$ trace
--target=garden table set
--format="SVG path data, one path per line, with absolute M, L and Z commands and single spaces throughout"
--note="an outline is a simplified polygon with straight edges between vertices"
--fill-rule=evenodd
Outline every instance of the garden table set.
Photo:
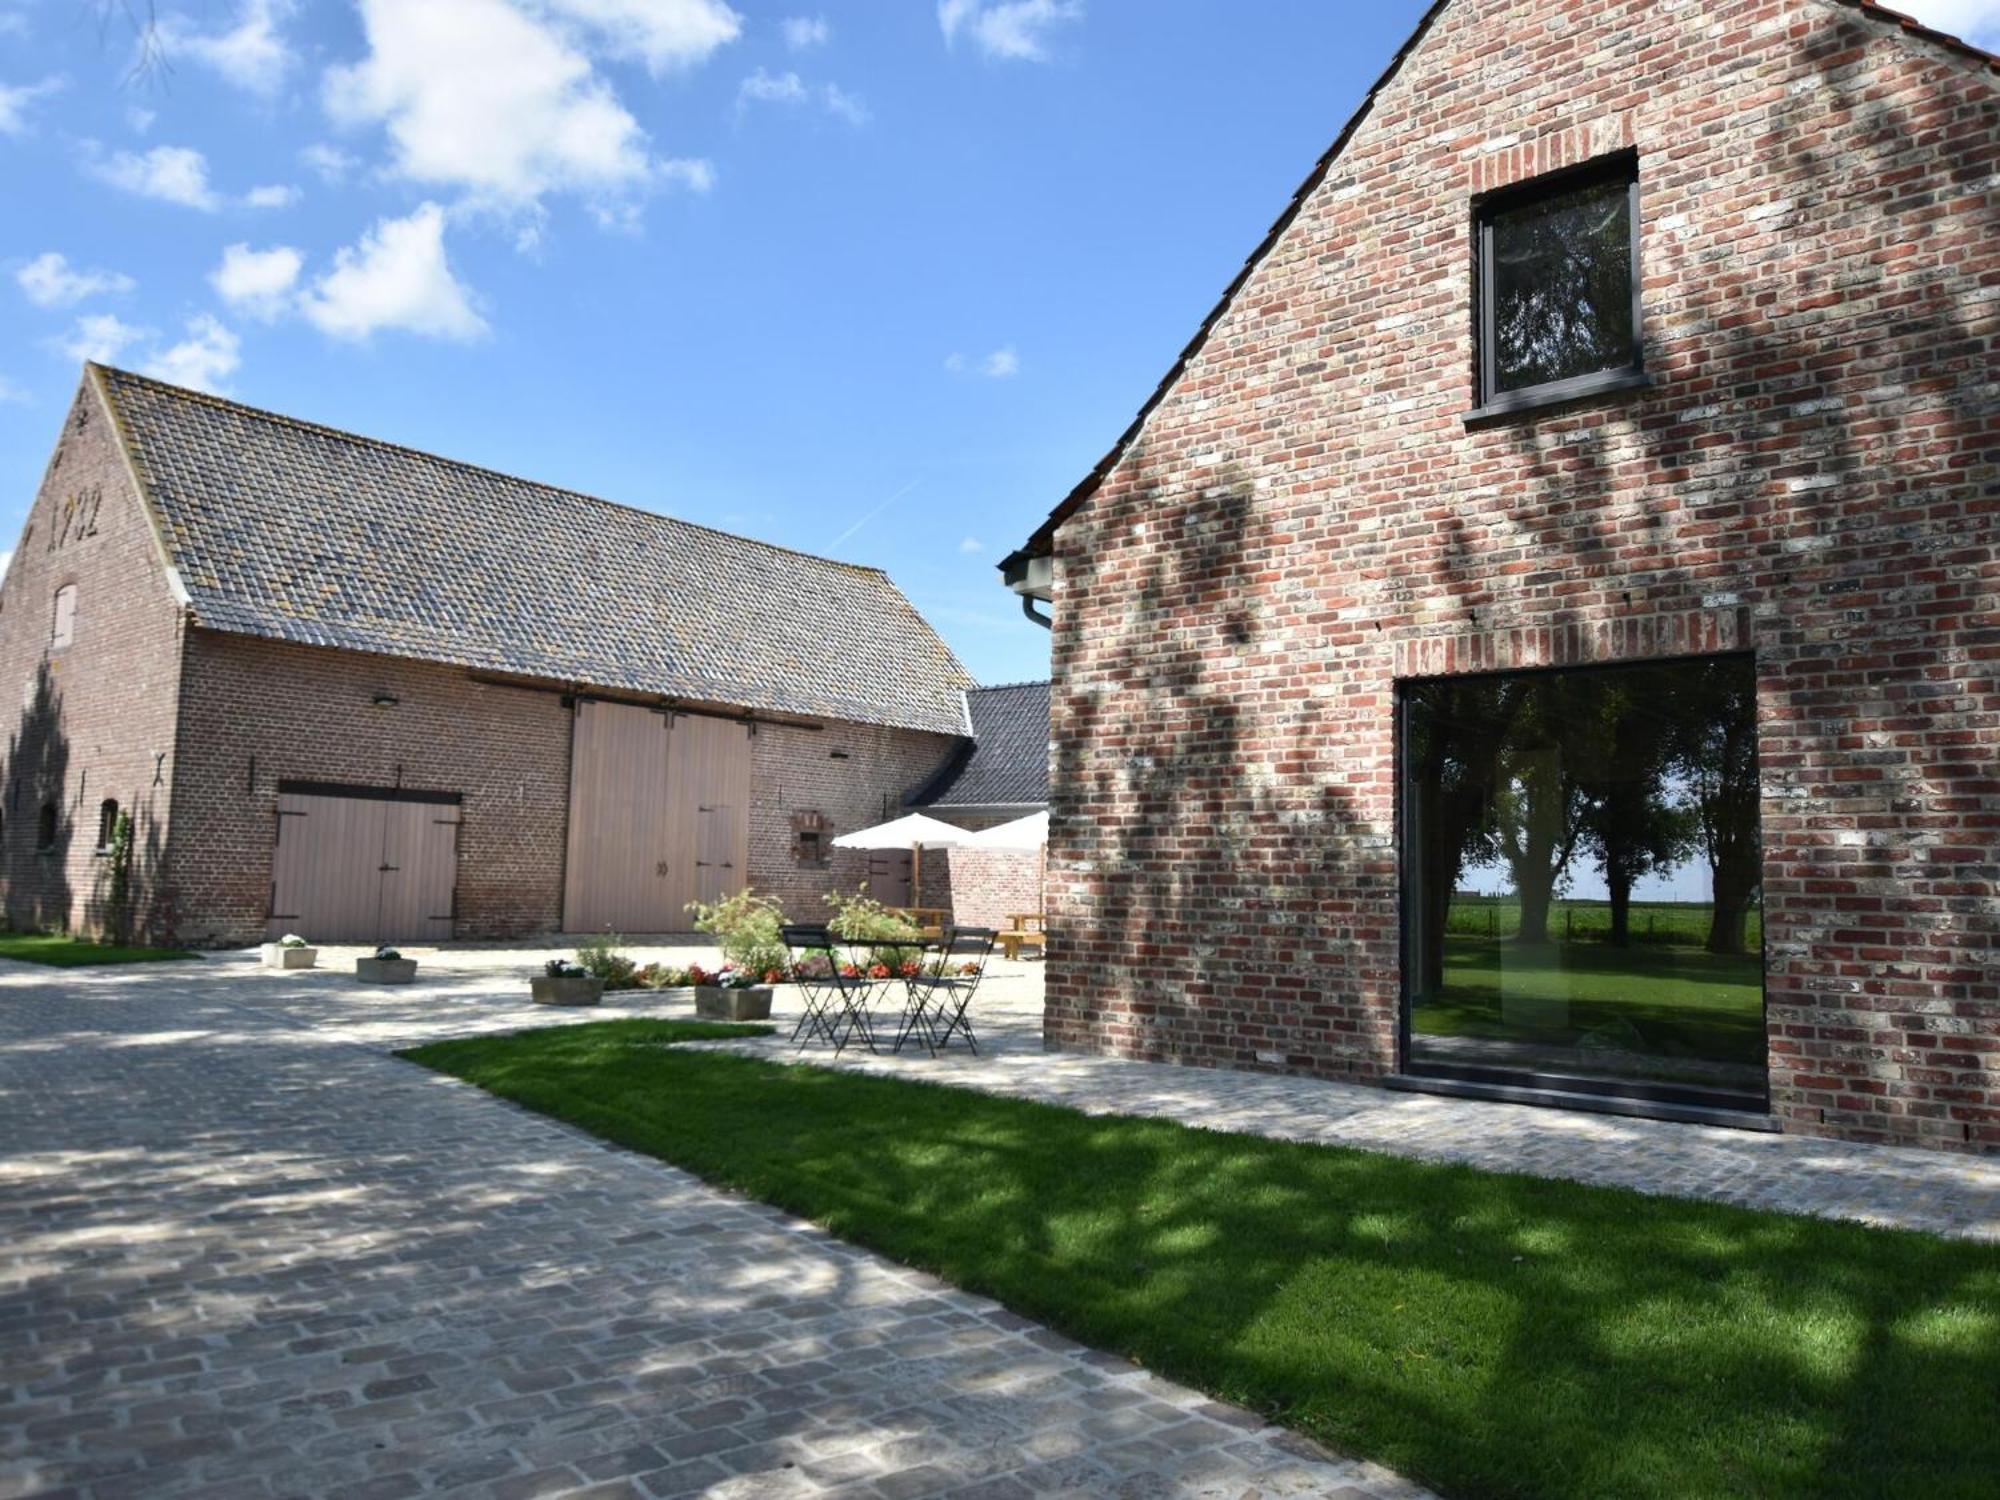
M 819 1042 L 831 1047 L 836 1055 L 858 1042 L 872 1054 L 898 1053 L 913 1040 L 934 1057 L 959 1036 L 975 1054 L 978 1044 L 967 1012 L 997 940 L 994 929 L 946 925 L 935 932 L 908 938 L 842 938 L 826 924 L 786 924 L 781 930 L 805 1009 L 790 1039 L 801 1049 Z M 877 1011 L 901 1001 L 892 1041 Z

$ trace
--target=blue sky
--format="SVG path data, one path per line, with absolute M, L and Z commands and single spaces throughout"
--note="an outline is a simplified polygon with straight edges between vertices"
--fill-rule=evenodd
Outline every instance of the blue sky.
M 992 567 L 1107 449 L 1422 12 L 1421 0 L 1346 3 L 1113 0 L 798 0 L 157 0 L 159 26 L 142 55 L 124 0 L 0 0 L 0 536 L 17 534 L 85 354 L 309 418 L 816 552 L 886 567 L 984 682 L 1045 675 L 1047 635 L 1023 621 Z M 2000 0 L 1935 0 L 1910 7 L 1935 24 L 2000 42 Z

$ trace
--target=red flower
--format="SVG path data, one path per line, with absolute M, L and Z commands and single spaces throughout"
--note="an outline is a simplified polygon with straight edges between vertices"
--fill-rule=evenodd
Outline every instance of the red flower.
M 878 962 L 870 966 L 868 973 L 869 977 L 877 979 L 886 979 L 891 977 L 891 971 L 887 964 Z

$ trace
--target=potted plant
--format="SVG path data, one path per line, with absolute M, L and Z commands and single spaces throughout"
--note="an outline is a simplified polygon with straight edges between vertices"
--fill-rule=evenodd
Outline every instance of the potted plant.
M 694 968 L 689 971 L 697 1016 L 708 1020 L 737 1021 L 765 1020 L 770 1017 L 774 991 L 772 985 L 783 978 L 782 970 L 771 970 L 761 975 L 748 969 L 727 966 L 713 974 Z
M 312 968 L 316 965 L 317 949 L 297 934 L 287 934 L 278 941 L 263 944 L 261 950 L 263 966 L 270 969 L 287 970 Z
M 562 958 L 551 958 L 542 973 L 531 978 L 531 996 L 536 1003 L 571 1006 L 594 1005 L 601 1001 L 605 980 L 589 973 L 581 965 Z
M 397 949 L 387 945 L 380 945 L 371 956 L 356 957 L 356 976 L 361 982 L 387 984 L 403 984 L 412 982 L 416 976 L 418 965 L 417 960 L 403 957 Z

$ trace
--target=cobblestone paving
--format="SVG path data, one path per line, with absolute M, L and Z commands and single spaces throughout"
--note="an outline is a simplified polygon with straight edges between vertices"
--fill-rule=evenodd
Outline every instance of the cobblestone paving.
M 465 965 L 417 993 L 361 992 L 341 974 L 274 976 L 228 961 L 71 974 L 0 963 L 0 1494 L 110 1497 L 459 1496 L 973 1497 L 1417 1497 L 1421 1491 L 1374 1467 L 1329 1459 L 1296 1439 L 799 1223 L 383 1055 L 378 1048 L 424 1035 L 556 1019 L 513 999 L 521 984 Z
M 1305 1078 L 1136 1062 L 1042 1050 L 1039 982 L 1014 976 L 980 994 L 974 1008 L 982 1051 L 976 1058 L 958 1047 L 935 1059 L 913 1051 L 894 1058 L 847 1051 L 836 1061 L 822 1048 L 799 1054 L 777 1039 L 718 1045 L 759 1055 L 902 1075 L 1098 1113 L 1167 1118 L 1211 1129 L 1346 1146 L 1542 1176 L 2000 1242 L 2000 1158 L 1875 1146 L 1419 1094 Z

